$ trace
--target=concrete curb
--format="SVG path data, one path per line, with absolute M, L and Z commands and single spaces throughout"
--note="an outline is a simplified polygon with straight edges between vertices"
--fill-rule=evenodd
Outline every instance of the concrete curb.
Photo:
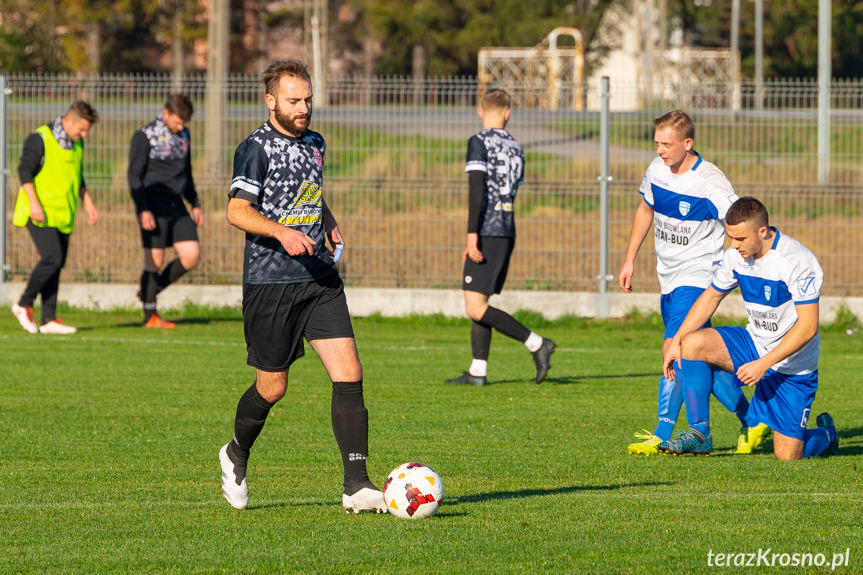
M 363 317 L 376 313 L 386 316 L 400 316 L 412 314 L 441 314 L 454 317 L 464 317 L 464 303 L 462 290 L 448 289 L 368 288 L 348 287 L 346 293 L 352 316 Z M 597 294 L 588 292 L 506 291 L 492 299 L 493 305 L 507 311 L 530 310 L 538 312 L 548 319 L 554 319 L 566 314 L 584 317 L 596 317 Z M 60 300 L 76 307 L 103 310 L 138 307 L 140 303 L 136 296 L 138 286 L 134 284 L 114 284 L 94 283 L 60 284 Z M 160 309 L 178 308 L 188 302 L 206 306 L 241 306 L 243 289 L 238 285 L 203 285 L 181 284 L 172 286 L 159 296 Z M 614 292 L 608 295 L 609 317 L 620 318 L 634 310 L 642 313 L 659 312 L 659 294 L 653 293 L 626 294 Z M 863 318 L 863 298 L 855 297 L 848 298 L 832 296 L 821 298 L 821 322 L 830 322 L 835 319 L 837 311 L 843 304 L 859 318 Z M 740 294 L 732 293 L 720 306 L 718 314 L 733 317 L 745 317 L 745 312 Z M 25 287 L 23 282 L 6 283 L 6 306 L 15 303 Z

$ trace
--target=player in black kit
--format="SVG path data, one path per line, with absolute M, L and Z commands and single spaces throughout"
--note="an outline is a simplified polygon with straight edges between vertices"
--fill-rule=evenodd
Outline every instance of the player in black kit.
M 550 357 L 556 348 L 554 342 L 531 331 L 507 313 L 488 304 L 490 296 L 501 292 L 506 278 L 510 258 L 515 242 L 515 229 L 513 205 L 518 188 L 523 183 L 524 155 L 521 147 L 505 129 L 511 113 L 511 96 L 503 90 L 491 89 L 483 96 L 478 112 L 483 124 L 483 130 L 469 139 L 466 166 L 469 185 L 469 206 L 467 245 L 463 255 L 463 286 L 467 315 L 472 319 L 471 342 L 473 358 L 469 369 L 460 376 L 445 382 L 452 384 L 486 385 L 487 381 L 487 365 L 493 328 L 505 335 L 523 343 L 532 354 L 536 368 L 535 383 L 542 383 L 550 367 Z
M 248 505 L 247 463 L 252 445 L 262 429 L 272 406 L 286 394 L 289 365 L 304 355 L 303 337 L 308 341 L 321 360 L 332 382 L 331 420 L 344 468 L 343 508 L 356 513 L 362 510 L 387 511 L 382 492 L 370 482 L 365 465 L 368 452 L 368 413 L 363 403 L 363 377 L 342 282 L 333 262 L 337 247 L 344 244 L 338 225 L 324 198 L 322 173 L 326 145 L 321 135 L 308 129 L 312 113 L 312 90 L 306 65 L 293 59 L 276 62 L 264 72 L 265 99 L 270 119 L 238 146 L 234 159 L 234 170 L 227 211 L 228 222 L 246 232 L 243 290 L 243 318 L 249 365 L 256 367 L 256 380 L 238 401 L 234 426 L 234 438 L 219 450 L 223 495 L 234 508 L 243 509 Z M 334 250 L 326 249 L 327 238 Z
M 151 328 L 174 328 L 176 324 L 161 319 L 157 312 L 156 295 L 197 265 L 200 259 L 200 248 L 196 228 L 203 225 L 203 217 L 191 170 L 190 136 L 185 124 L 190 121 L 193 111 L 191 100 L 185 94 L 173 94 L 168 97 L 163 110 L 158 117 L 135 133 L 131 141 L 128 172 L 128 181 L 135 204 L 144 250 L 144 269 L 140 282 L 140 298 L 143 302 L 144 326 Z M 163 267 L 165 248 L 173 245 L 178 257 Z M 191 217 L 183 202 L 183 197 L 192 205 Z

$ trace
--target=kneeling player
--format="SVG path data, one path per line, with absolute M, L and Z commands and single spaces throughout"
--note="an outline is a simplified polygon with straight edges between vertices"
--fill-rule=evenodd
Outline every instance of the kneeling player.
M 777 459 L 788 460 L 836 453 L 838 446 L 836 431 L 831 417 L 826 411 L 817 417 L 817 428 L 806 429 L 812 403 L 816 394 L 819 353 L 819 302 L 823 273 L 815 256 L 801 243 L 769 226 L 767 210 L 761 202 L 749 196 L 736 201 L 726 213 L 726 231 L 732 246 L 725 252 L 722 264 L 714 273 L 713 283 L 696 302 L 663 356 L 665 377 L 682 379 L 687 412 L 694 412 L 697 423 L 679 437 L 659 444 L 660 451 L 676 454 L 702 452 L 709 437 L 709 370 L 702 369 L 703 362 L 733 373 L 738 385 L 757 386 L 747 414 L 747 421 L 764 423 L 774 430 L 774 453 Z M 714 313 L 722 299 L 735 287 L 739 287 L 750 319 L 747 328 L 731 327 L 698 329 Z

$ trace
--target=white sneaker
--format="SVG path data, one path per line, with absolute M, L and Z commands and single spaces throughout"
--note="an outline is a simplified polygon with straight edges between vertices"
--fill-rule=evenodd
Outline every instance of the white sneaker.
M 364 487 L 352 495 L 343 494 L 342 499 L 343 508 L 349 513 L 352 511 L 356 514 L 363 510 L 373 510 L 377 513 L 387 513 L 387 508 L 383 494 L 380 490 Z
M 23 307 L 17 304 L 14 304 L 11 309 L 14 316 L 24 330 L 32 334 L 38 333 L 38 329 L 33 319 L 33 307 Z
M 230 505 L 237 509 L 245 509 L 248 504 L 248 486 L 245 476 L 238 485 L 234 464 L 230 459 L 227 453 L 228 443 L 219 450 L 219 459 L 222 471 L 221 479 L 222 491 L 223 495 Z
M 58 335 L 67 335 L 77 333 L 77 328 L 64 324 L 61 320 L 57 320 L 53 320 L 43 325 L 39 326 L 39 332 L 43 334 Z

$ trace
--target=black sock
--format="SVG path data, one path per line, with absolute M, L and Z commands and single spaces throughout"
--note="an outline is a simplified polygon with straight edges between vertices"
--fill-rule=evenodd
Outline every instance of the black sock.
M 160 274 L 159 273 L 156 279 L 158 292 L 160 292 L 183 276 L 187 270 L 182 265 L 178 257 L 170 262 Z
M 361 379 L 357 382 L 333 382 L 333 389 L 331 407 L 331 415 L 333 431 L 341 453 L 344 471 L 344 486 L 346 494 L 351 495 L 371 483 L 367 473 L 366 460 L 368 453 L 368 412 L 364 405 Z
M 510 315 L 503 311 L 489 306 L 479 322 L 484 325 L 494 328 L 501 333 L 520 342 L 524 343 L 530 335 L 530 330 Z
M 140 279 L 141 299 L 143 303 L 144 321 L 148 321 L 156 313 L 157 273 L 145 270 L 142 274 Z
M 256 387 L 256 383 L 253 383 L 239 400 L 236 411 L 234 437 L 227 450 L 232 461 L 245 463 L 249 456 L 251 448 L 263 427 L 271 407 L 274 405 L 261 396 Z
M 490 347 L 492 336 L 492 331 L 490 327 L 474 321 L 471 330 L 471 336 L 472 358 L 486 361 L 488 360 Z

